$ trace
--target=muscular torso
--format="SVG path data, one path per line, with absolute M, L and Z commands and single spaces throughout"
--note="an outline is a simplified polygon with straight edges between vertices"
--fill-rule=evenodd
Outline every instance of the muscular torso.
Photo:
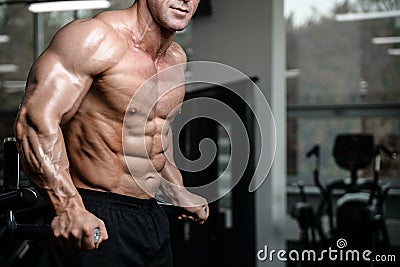
M 184 96 L 184 87 L 181 86 L 167 92 L 168 88 L 163 88 L 162 82 L 154 78 L 149 82 L 145 83 L 149 78 L 170 66 L 180 63 L 174 52 L 168 50 L 164 56 L 155 60 L 147 53 L 136 46 L 126 33 L 121 30 L 115 29 L 123 42 L 118 42 L 123 48 L 125 52 L 118 62 L 106 71 L 95 77 L 89 90 L 73 117 L 62 125 L 62 129 L 67 150 L 70 167 L 70 173 L 75 184 L 78 187 L 109 191 L 141 198 L 147 198 L 155 194 L 160 184 L 160 173 L 167 162 L 166 151 L 169 147 L 170 124 L 178 111 Z M 179 74 L 178 79 L 183 80 L 183 69 Z M 171 50 L 176 50 L 178 46 L 174 43 Z

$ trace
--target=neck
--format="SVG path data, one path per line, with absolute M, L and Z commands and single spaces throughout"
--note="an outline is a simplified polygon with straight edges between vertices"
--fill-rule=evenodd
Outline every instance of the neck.
M 165 28 L 162 28 L 153 18 L 147 6 L 146 1 L 136 1 L 129 10 L 134 14 L 133 16 L 134 20 L 132 32 L 132 38 L 134 42 L 135 47 L 151 55 L 154 60 L 158 59 L 163 56 L 171 44 L 173 40 L 175 35 L 175 31 L 171 31 Z

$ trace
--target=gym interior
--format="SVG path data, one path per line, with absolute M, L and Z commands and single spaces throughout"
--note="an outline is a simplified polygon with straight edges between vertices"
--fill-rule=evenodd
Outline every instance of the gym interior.
M 181 167 L 185 185 L 193 187 L 214 183 L 217 197 L 210 203 L 210 218 L 204 225 L 178 220 L 173 207 L 164 207 L 170 219 L 171 241 L 175 266 L 219 266 L 261 267 L 267 266 L 398 266 L 400 258 L 400 160 L 397 153 L 400 147 L 400 1 L 382 0 L 253 0 L 243 1 L 221 0 L 201 0 L 197 13 L 185 30 L 176 33 L 175 39 L 184 49 L 190 62 L 200 62 L 188 66 L 186 78 L 202 83 L 186 85 L 185 102 L 189 104 L 182 114 L 194 114 L 190 120 L 177 122 L 174 142 L 183 157 L 193 161 L 208 155 L 209 148 L 214 151 L 204 168 L 192 172 L 183 160 Z M 132 4 L 133 0 L 109 0 L 107 8 L 97 9 L 34 11 L 31 4 L 38 1 L 24 1 L 0 0 L 0 136 L 4 143 L 0 149 L 0 267 L 46 266 L 46 240 L 39 235 L 48 227 L 36 219 L 47 206 L 36 203 L 44 200 L 39 196 L 16 205 L 13 201 L 29 194 L 31 185 L 20 169 L 13 139 L 13 124 L 24 93 L 27 74 L 32 63 L 48 44 L 58 29 L 74 19 L 90 17 L 103 10 L 125 8 Z M 235 116 L 227 114 L 210 118 L 202 114 L 204 107 L 199 99 L 211 99 L 228 106 Z M 207 73 L 210 80 L 196 78 L 203 69 L 203 62 L 214 62 Z M 247 153 L 234 148 L 233 140 L 246 139 Z M 228 71 L 216 74 L 211 69 L 216 66 L 227 66 Z M 27 236 L 20 229 L 29 230 Z

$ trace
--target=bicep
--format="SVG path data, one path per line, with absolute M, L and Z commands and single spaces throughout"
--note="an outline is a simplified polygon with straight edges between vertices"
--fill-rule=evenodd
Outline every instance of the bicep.
M 25 98 L 21 108 L 26 109 L 32 120 L 47 121 L 54 121 L 58 123 L 71 117 L 89 89 L 92 81 L 91 76 L 76 69 L 72 68 L 58 55 L 50 50 L 44 53 L 34 64 L 31 69 L 28 79 Z

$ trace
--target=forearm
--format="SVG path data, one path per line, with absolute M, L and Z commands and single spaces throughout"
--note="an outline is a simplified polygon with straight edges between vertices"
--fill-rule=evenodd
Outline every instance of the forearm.
M 179 204 L 179 200 L 180 200 L 179 196 L 181 196 L 186 190 L 183 184 L 183 181 L 182 176 L 178 168 L 172 164 L 168 161 L 167 162 L 164 168 L 161 173 L 162 179 L 161 185 L 160 189 L 165 196 L 174 204 Z
M 170 129 L 167 136 L 168 140 L 168 146 L 165 152 L 166 160 L 165 166 L 161 172 L 162 180 L 160 188 L 165 197 L 165 201 L 174 205 L 182 207 L 192 215 L 183 214 L 179 217 L 183 219 L 188 219 L 192 220 L 197 221 L 202 224 L 207 220 L 209 214 L 209 210 L 208 205 L 206 199 L 200 196 L 194 194 L 190 192 L 184 187 L 183 180 L 180 170 L 177 168 L 175 163 L 173 159 L 173 151 L 172 132 Z
M 208 218 L 209 210 L 208 205 L 206 199 L 197 195 L 193 194 L 186 189 L 183 185 L 182 176 L 179 170 L 175 165 L 168 162 L 161 173 L 164 179 L 162 181 L 161 186 L 161 190 L 164 194 L 166 198 L 165 200 L 174 205 L 182 207 L 190 214 L 182 214 L 179 218 L 193 220 L 202 223 Z
M 17 141 L 24 171 L 31 181 L 41 189 L 47 195 L 53 206 L 56 214 L 62 213 L 67 209 L 75 207 L 83 207 L 82 201 L 72 181 L 69 171 L 69 165 L 64 142 L 61 130 L 57 123 L 47 118 L 43 118 L 39 121 L 31 116 L 27 115 L 27 110 L 22 108 L 17 120 L 15 129 Z

